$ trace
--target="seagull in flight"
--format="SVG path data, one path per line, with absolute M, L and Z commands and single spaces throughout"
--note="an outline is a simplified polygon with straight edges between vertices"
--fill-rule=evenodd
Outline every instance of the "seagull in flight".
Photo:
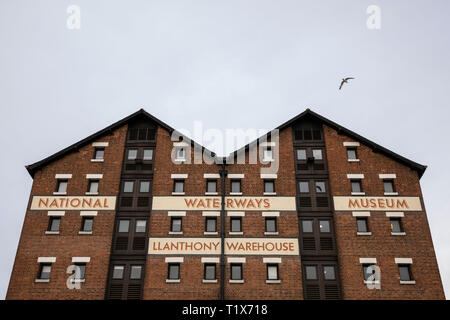
M 346 77 L 348 78 L 343 78 L 340 85 L 339 89 L 340 91 L 344 83 L 348 83 L 348 80 L 354 79 L 356 78 L 350 77 Z

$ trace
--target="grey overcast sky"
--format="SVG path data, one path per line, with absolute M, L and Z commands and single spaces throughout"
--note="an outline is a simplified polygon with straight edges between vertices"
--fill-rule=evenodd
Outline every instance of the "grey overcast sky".
M 174 128 L 192 129 L 194 121 L 202 121 L 205 129 L 250 128 L 273 128 L 308 108 L 410 159 L 429 166 L 421 182 L 433 240 L 446 293 L 450 296 L 449 168 L 449 163 L 450 23 L 450 0 L 400 0 L 307 0 L 229 0 L 155 1 L 69 0 L 0 0 L 0 137 L 2 154 L 0 166 L 0 244 L 0 297 L 5 297 L 23 222 L 32 181 L 24 166 L 42 159 L 132 113 L 142 107 Z M 73 4 L 81 8 L 81 30 L 69 30 L 66 25 L 68 6 Z M 371 30 L 366 26 L 368 5 L 377 5 L 381 10 L 381 30 Z M 344 76 L 356 77 L 339 92 L 339 81 Z

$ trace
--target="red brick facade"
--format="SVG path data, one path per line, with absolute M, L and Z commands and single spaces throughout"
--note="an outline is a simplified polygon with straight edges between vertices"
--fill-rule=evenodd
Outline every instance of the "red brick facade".
M 356 222 L 352 212 L 334 212 L 334 228 L 336 238 L 341 295 L 342 299 L 445 299 L 425 211 L 406 213 L 402 220 L 406 236 L 391 236 L 389 219 L 383 211 L 371 212 L 369 219 L 370 236 L 356 235 Z M 115 211 L 97 211 L 92 235 L 78 235 L 81 223 L 80 211 L 66 211 L 62 218 L 59 234 L 45 234 L 49 221 L 48 211 L 27 210 L 6 299 L 105 299 L 108 284 L 110 257 L 115 221 Z M 35 171 L 31 196 L 52 195 L 56 188 L 55 174 L 72 174 L 67 191 L 68 196 L 84 196 L 89 185 L 85 174 L 103 174 L 99 187 L 99 196 L 118 196 L 123 166 L 124 150 L 128 125 L 124 123 L 110 132 L 44 165 Z M 363 189 L 367 196 L 384 195 L 383 184 L 378 174 L 396 174 L 395 187 L 399 196 L 417 196 L 422 199 L 418 171 L 362 143 L 357 148 L 359 162 L 349 162 L 343 142 L 358 141 L 324 124 L 323 129 L 329 176 L 329 186 L 332 196 L 350 196 L 351 188 L 347 174 L 364 174 Z M 267 264 L 260 255 L 247 255 L 243 264 L 243 283 L 230 283 L 230 266 L 225 255 L 224 298 L 236 300 L 244 299 L 304 299 L 302 262 L 299 254 L 292 256 L 268 256 L 282 259 L 278 266 L 280 283 L 267 283 Z M 203 283 L 203 255 L 175 255 L 183 258 L 180 268 L 180 282 L 167 283 L 168 267 L 167 256 L 150 254 L 146 257 L 143 281 L 142 299 L 221 299 L 221 263 L 216 264 L 216 283 Z M 171 129 L 158 123 L 152 182 L 152 196 L 171 196 L 174 189 L 172 174 L 185 174 L 184 187 L 185 196 L 205 197 L 206 185 L 204 174 L 219 174 L 221 164 L 195 164 L 191 153 L 191 163 L 174 164 L 170 159 L 174 144 L 171 138 Z M 152 210 L 149 217 L 147 238 L 221 238 L 221 215 L 217 216 L 217 234 L 205 235 L 205 216 L 202 211 L 186 211 L 182 218 L 182 234 L 170 234 L 171 217 L 167 210 Z M 277 235 L 266 235 L 263 211 L 245 211 L 242 217 L 242 235 L 230 235 L 230 218 L 225 210 L 225 238 L 300 238 L 298 212 L 281 210 L 277 219 Z M 279 168 L 274 179 L 276 196 L 297 197 L 297 184 L 292 126 L 288 125 L 279 131 Z M 241 174 L 242 196 L 264 196 L 264 181 L 261 176 L 261 168 L 268 164 L 249 164 L 247 151 L 246 164 L 226 164 L 227 174 Z M 67 267 L 72 264 L 72 257 L 90 257 L 90 262 L 86 264 L 86 276 L 80 290 L 67 290 Z M 364 283 L 360 258 L 376 258 L 381 270 L 381 290 L 369 290 Z M 400 284 L 395 258 L 412 258 L 411 271 L 417 284 Z M 38 257 L 57 257 L 52 265 L 50 281 L 45 283 L 35 283 L 39 270 Z M 108 142 L 103 162 L 91 162 L 94 151 L 93 142 Z M 230 196 L 230 179 L 226 178 L 225 196 Z M 221 179 L 217 179 L 217 198 L 222 194 Z M 220 254 L 208 257 L 220 258 Z

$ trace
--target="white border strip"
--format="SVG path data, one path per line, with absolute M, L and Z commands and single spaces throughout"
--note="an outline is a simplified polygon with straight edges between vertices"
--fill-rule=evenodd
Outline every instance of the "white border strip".
M 389 217 L 404 217 L 404 212 L 386 212 L 386 216 Z
M 65 211 L 48 211 L 48 216 L 63 216 L 65 215 Z
M 220 178 L 220 174 L 210 174 L 206 173 L 202 176 L 206 179 L 218 179 Z
M 188 178 L 188 174 L 171 174 L 171 179 L 186 179 Z
M 347 174 L 347 178 L 350 179 L 364 179 L 364 174 Z
M 220 216 L 220 211 L 202 211 L 202 216 L 213 216 L 217 217 Z
M 186 211 L 168 211 L 168 216 L 175 216 L 175 217 L 179 216 L 181 217 L 186 216 Z
M 72 257 L 72 263 L 89 263 L 90 261 L 90 257 Z
M 358 142 L 343 142 L 343 146 L 346 147 L 359 147 L 360 145 L 360 143 Z
M 93 145 L 91 146 L 96 147 L 107 147 L 109 146 L 109 142 L 95 142 L 91 144 Z
M 377 262 L 376 258 L 359 258 L 360 265 L 361 264 L 376 264 Z
M 263 258 L 263 263 L 275 263 L 279 264 L 282 263 L 282 259 L 280 258 Z
M 220 261 L 220 259 L 219 258 L 203 257 L 201 259 L 202 264 L 203 263 L 219 263 Z
M 412 258 L 395 258 L 395 263 L 398 264 L 412 264 L 413 262 Z
M 228 173 L 227 178 L 232 179 L 244 179 L 244 174 L 229 174 Z
M 228 257 L 227 262 L 230 263 L 246 263 L 246 259 L 244 256 L 243 258 L 237 257 Z
M 370 211 L 364 211 L 356 212 L 358 211 L 353 211 L 352 214 L 352 216 L 357 217 L 370 217 Z
M 99 211 L 80 211 L 80 216 L 97 216 L 98 212 Z
M 103 174 L 86 174 L 86 179 L 101 179 L 103 178 Z
M 277 174 L 260 174 L 260 178 L 263 179 L 277 179 Z
M 165 263 L 182 263 L 184 262 L 184 258 L 182 257 L 168 257 L 166 258 L 165 259 Z
M 382 179 L 396 179 L 396 174 L 379 174 L 379 178 Z
M 265 217 L 278 217 L 280 216 L 280 212 L 262 212 L 262 216 Z
M 56 257 L 38 257 L 37 262 L 40 263 L 55 263 L 56 261 Z
M 55 178 L 58 179 L 70 179 L 72 178 L 72 174 L 55 174 Z
M 234 217 L 244 217 L 245 215 L 245 211 L 228 211 L 227 214 L 227 216 Z

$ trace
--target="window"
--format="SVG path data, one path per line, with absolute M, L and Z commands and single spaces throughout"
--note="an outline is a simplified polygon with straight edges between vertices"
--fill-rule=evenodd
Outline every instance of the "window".
M 394 184 L 392 180 L 383 180 L 384 190 L 385 193 L 391 193 L 395 192 L 394 188 Z
M 373 269 L 369 271 L 369 269 L 367 269 L 373 265 L 371 264 L 363 264 L 363 276 L 365 281 L 368 281 L 370 276 L 373 276 L 371 275 L 375 274 L 375 269 Z
M 317 280 L 317 266 L 314 266 L 310 265 L 305 267 L 306 279 L 309 280 Z
M 174 192 L 181 193 L 185 192 L 184 191 L 184 181 L 182 180 L 175 180 L 174 183 Z
M 58 180 L 57 188 L 57 192 L 60 193 L 66 193 L 67 191 L 68 180 Z
M 216 278 L 216 265 L 214 264 L 205 264 L 204 271 L 204 280 L 215 280 Z
M 183 148 L 177 148 L 176 151 L 175 159 L 178 160 L 186 160 L 186 156 L 185 149 Z
M 234 193 L 240 193 L 241 191 L 241 181 L 239 180 L 232 180 L 231 183 L 231 192 Z
M 146 222 L 148 221 L 144 220 L 136 220 L 135 232 L 138 233 L 142 233 L 146 231 Z
M 169 264 L 168 269 L 168 279 L 173 280 L 178 280 L 180 277 L 180 265 L 178 264 Z
M 351 182 L 351 186 L 352 192 L 362 192 L 362 190 L 361 181 L 359 180 L 352 180 Z
M 123 192 L 126 193 L 132 193 L 134 189 L 134 182 L 132 181 L 125 181 L 124 184 Z
M 277 232 L 277 229 L 276 218 L 266 218 L 265 221 L 265 231 L 268 232 Z
M 316 181 L 315 183 L 316 193 L 325 193 L 326 191 L 326 186 L 324 181 Z
M 171 232 L 181 232 L 182 230 L 182 218 L 172 218 L 171 221 Z
M 267 147 L 267 148 L 263 150 L 263 162 L 266 162 L 273 161 L 273 150 L 269 147 Z
M 231 228 L 231 232 L 242 232 L 241 225 L 241 218 L 231 218 L 231 224 L 230 222 Z
M 401 222 L 401 218 L 391 218 L 390 221 L 391 228 L 391 232 L 395 233 L 399 233 L 403 232 L 403 230 Z
M 51 264 L 47 263 L 41 263 L 40 266 L 39 270 L 38 279 L 47 280 L 45 279 L 50 279 L 51 268 Z
M 336 280 L 335 269 L 335 267 L 333 266 L 324 266 L 323 269 L 324 275 L 324 279 L 327 280 Z
M 139 192 L 142 193 L 146 193 L 150 192 L 150 181 L 141 181 L 140 183 L 140 187 Z
M 242 264 L 231 264 L 231 280 L 242 280 Z
M 322 150 L 320 149 L 313 149 L 313 156 L 314 160 L 322 160 L 323 158 L 322 154 Z
M 134 280 L 141 279 L 142 270 L 142 266 L 141 266 L 133 265 L 135 266 L 131 266 L 130 279 Z
M 279 280 L 278 273 L 278 265 L 274 264 L 268 264 L 267 267 L 267 280 Z
M 76 266 L 75 273 L 75 280 L 85 280 L 85 276 L 86 264 L 84 263 L 76 263 L 75 266 Z
M 129 231 L 129 227 L 130 221 L 128 220 L 120 220 L 119 223 L 119 228 L 118 232 L 127 232 Z
M 103 160 L 104 158 L 104 148 L 95 148 L 94 155 L 94 159 L 99 160 Z
M 83 217 L 82 220 L 82 224 L 81 231 L 88 232 L 92 232 L 93 228 L 93 218 L 91 217 Z
M 410 265 L 399 265 L 399 269 L 400 281 L 411 281 L 412 279 L 411 273 L 410 270 Z
M 61 229 L 60 228 L 61 217 L 50 217 L 49 222 L 48 231 L 57 232 Z
M 300 193 L 309 193 L 309 182 L 307 181 L 300 181 L 299 184 Z
M 129 149 L 128 152 L 127 159 L 130 160 L 135 160 L 137 159 L 137 155 L 138 151 L 137 149 Z
M 152 160 L 153 158 L 153 149 L 144 149 L 143 156 L 143 160 Z
M 217 224 L 217 219 L 215 218 L 206 218 L 206 232 L 216 232 L 217 230 L 216 226 Z
M 91 193 L 98 193 L 99 185 L 99 181 L 97 180 L 89 180 L 88 192 Z
M 306 150 L 307 149 L 298 149 L 297 152 L 297 160 L 305 160 L 307 159 Z
M 113 279 L 123 279 L 124 271 L 124 266 L 122 265 L 115 265 L 113 269 Z
M 358 218 L 356 219 L 357 225 L 357 232 L 369 232 L 368 225 L 368 219 L 366 218 Z
M 215 180 L 207 180 L 207 188 L 206 192 L 217 192 L 217 181 Z
M 331 232 L 330 227 L 330 221 L 328 220 L 320 220 L 319 223 L 320 232 L 323 233 L 327 233 Z
M 309 233 L 313 232 L 313 221 L 311 220 L 302 220 L 302 229 L 304 233 Z
M 348 160 L 354 160 L 358 159 L 357 156 L 356 149 L 354 148 L 348 148 L 347 151 Z
M 265 180 L 264 183 L 264 192 L 267 193 L 273 193 L 275 192 L 274 185 L 274 181 L 272 180 Z

